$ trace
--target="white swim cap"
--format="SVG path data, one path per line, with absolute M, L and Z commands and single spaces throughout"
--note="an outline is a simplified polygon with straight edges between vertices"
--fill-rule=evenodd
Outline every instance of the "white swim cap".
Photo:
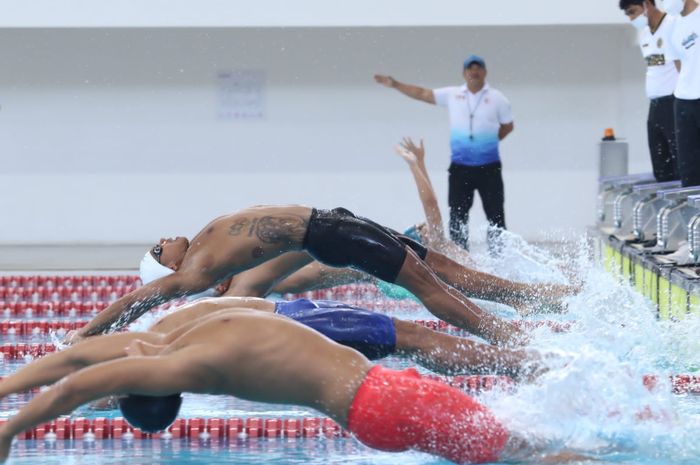
M 139 269 L 140 273 L 140 278 L 143 285 L 145 285 L 151 282 L 174 273 L 175 271 L 157 262 L 155 258 L 152 255 L 150 250 L 148 250 L 141 261 Z

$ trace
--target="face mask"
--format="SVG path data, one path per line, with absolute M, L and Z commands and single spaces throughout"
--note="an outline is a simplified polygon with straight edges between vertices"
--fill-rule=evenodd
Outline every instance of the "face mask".
M 684 8 L 685 0 L 662 0 L 661 4 L 661 8 L 667 13 L 674 16 L 680 15 Z
M 632 20 L 631 21 L 632 26 L 636 29 L 641 31 L 642 30 L 648 26 L 648 19 L 644 14 L 640 14 L 639 16 Z

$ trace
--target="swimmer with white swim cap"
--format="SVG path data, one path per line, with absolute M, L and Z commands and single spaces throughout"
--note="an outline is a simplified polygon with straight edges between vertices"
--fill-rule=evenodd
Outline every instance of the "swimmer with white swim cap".
M 159 244 L 143 256 L 139 266 L 139 272 L 142 283 L 145 284 L 159 279 L 169 275 L 176 271 L 160 263 L 160 257 L 162 253 L 162 246 Z
M 124 326 L 151 308 L 176 298 L 203 292 L 235 275 L 285 254 L 295 263 L 293 269 L 299 269 L 315 259 L 333 267 L 351 267 L 406 288 L 419 298 L 429 311 L 442 320 L 499 344 L 519 343 L 524 341 L 525 334 L 512 323 L 489 314 L 440 279 L 427 264 L 451 265 L 449 259 L 395 234 L 387 228 L 340 208 L 332 210 L 322 210 L 301 206 L 258 206 L 212 220 L 190 243 L 185 237 L 163 240 L 148 252 L 157 263 L 175 271 L 149 283 L 117 300 L 73 336 L 72 341 Z M 144 267 L 154 264 L 145 256 Z M 464 268 L 455 264 L 454 274 Z
M 577 293 L 579 287 L 544 283 L 530 284 L 514 282 L 474 270 L 468 252 L 445 236 L 440 210 L 424 162 L 425 150 L 422 143 L 418 146 L 409 138 L 405 138 L 396 148 L 397 153 L 407 162 L 413 174 L 427 221 L 414 225 L 402 233 L 391 231 L 406 242 L 420 244 L 413 247 L 418 253 L 421 245 L 433 255 L 425 262 L 446 283 L 465 293 L 467 297 L 488 300 L 512 306 L 522 313 L 531 314 L 534 307 L 548 311 L 561 311 L 563 297 Z M 405 289 L 356 270 L 330 267 L 318 262 L 314 262 L 295 272 L 286 265 L 290 262 L 282 256 L 233 277 L 231 284 L 221 283 L 218 288 L 220 294 L 231 296 L 251 296 L 262 297 L 271 292 L 280 294 L 289 293 L 298 293 L 345 284 L 361 282 L 373 282 L 383 294 L 393 299 L 416 298 Z M 150 282 L 150 278 L 142 273 L 143 283 Z M 448 259 L 437 260 L 440 255 Z M 289 274 L 286 279 L 280 278 Z
M 377 449 L 389 451 L 417 450 L 440 456 L 458 463 L 480 463 L 504 460 L 523 454 L 524 441 L 504 427 L 487 408 L 463 392 L 436 381 L 423 378 L 413 369 L 398 371 L 374 365 L 357 351 L 337 344 L 320 334 L 283 316 L 242 309 L 228 309 L 198 320 L 196 324 L 167 333 L 159 346 L 151 343 L 153 333 L 142 333 L 142 339 L 134 338 L 135 333 L 121 333 L 91 338 L 61 352 L 48 355 L 28 365 L 0 383 L 1 392 L 12 392 L 17 386 L 56 384 L 39 394 L 0 428 L 0 462 L 8 458 L 13 437 L 21 432 L 70 412 L 82 405 L 109 395 L 119 395 L 122 412 L 131 424 L 152 432 L 163 430 L 177 417 L 183 392 L 233 396 L 252 401 L 298 405 L 312 408 L 332 418 L 364 444 Z M 125 342 L 130 340 L 128 356 L 124 358 Z
M 413 294 L 400 287 L 388 283 L 363 272 L 347 268 L 337 268 L 315 261 L 299 269 L 299 258 L 293 254 L 285 254 L 221 282 L 213 289 L 192 296 L 193 298 L 219 296 L 264 297 L 270 294 L 298 293 L 345 284 L 361 282 L 373 282 L 390 298 L 416 298 Z M 411 247 L 443 281 L 462 292 L 468 297 L 492 301 L 512 306 L 519 310 L 529 311 L 533 305 L 549 304 L 554 310 L 561 305 L 561 297 L 577 292 L 575 287 L 562 285 L 518 283 L 463 266 L 428 247 L 424 247 L 399 233 L 389 230 Z M 171 260 L 166 265 L 161 263 L 164 243 L 169 243 L 173 247 L 183 248 L 186 243 L 186 238 L 179 237 L 174 239 L 163 240 L 144 255 L 139 267 L 142 283 L 146 284 L 174 273 L 178 263 Z

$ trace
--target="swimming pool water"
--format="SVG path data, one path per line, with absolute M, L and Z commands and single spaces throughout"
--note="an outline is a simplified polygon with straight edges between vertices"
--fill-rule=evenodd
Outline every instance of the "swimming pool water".
M 506 234 L 508 254 L 495 258 L 476 252 L 476 260 L 488 270 L 507 278 L 529 281 L 566 281 L 564 268 L 573 266 L 584 282 L 580 295 L 568 299 L 568 313 L 563 315 L 541 315 L 534 318 L 576 322 L 569 333 L 554 334 L 545 327 L 534 331 L 530 346 L 544 353 L 549 369 L 534 385 L 525 385 L 512 392 L 486 392 L 479 397 L 511 429 L 519 431 L 546 450 L 557 450 L 564 445 L 585 451 L 603 465 L 679 465 L 700 464 L 700 395 L 673 395 L 669 386 L 663 382 L 665 375 L 692 372 L 700 366 L 700 319 L 690 317 L 681 324 L 657 322 L 652 305 L 624 283 L 608 275 L 588 259 L 586 251 L 572 247 L 575 253 L 556 257 L 526 244 L 514 236 Z M 112 464 L 128 462 L 134 464 L 226 463 L 315 464 L 340 463 L 367 464 L 444 464 L 448 462 L 423 454 L 412 452 L 397 454 L 372 451 L 351 438 L 240 438 L 230 440 L 192 439 L 17 441 L 10 463 Z M 182 410 L 182 417 L 292 417 L 319 416 L 313 410 L 294 407 L 252 403 L 227 397 L 186 395 Z M 29 399 L 29 395 L 17 395 L 0 400 L 0 417 L 10 416 Z M 50 342 L 46 335 L 0 336 L 2 342 Z M 651 392 L 642 385 L 641 377 L 650 372 L 662 378 L 661 387 Z M 91 418 L 117 416 L 116 412 L 93 411 L 84 406 L 72 415 Z M 516 318 L 514 310 L 498 305 L 482 304 L 503 317 Z M 11 373 L 25 362 L 19 361 L 0 362 L 0 375 Z M 389 358 L 381 363 L 398 368 L 412 365 L 404 360 Z M 400 315 L 409 319 L 432 318 L 429 313 L 411 311 Z M 647 412 L 647 418 L 639 419 L 640 412 Z

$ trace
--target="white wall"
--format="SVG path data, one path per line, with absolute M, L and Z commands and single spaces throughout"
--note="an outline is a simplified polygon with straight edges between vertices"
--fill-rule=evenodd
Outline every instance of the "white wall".
M 508 226 L 531 239 L 542 238 L 547 230 L 569 228 L 580 230 L 593 221 L 596 181 L 596 145 L 605 127 L 612 126 L 631 141 L 633 170 L 648 170 L 644 126 L 646 106 L 643 90 L 643 66 L 627 26 L 498 27 L 198 29 L 0 29 L 0 155 L 0 243 L 149 242 L 163 234 L 194 233 L 213 216 L 253 204 L 298 202 L 323 207 L 342 205 L 397 228 L 421 218 L 417 195 L 407 170 L 390 149 L 403 135 L 426 138 L 431 173 L 446 215 L 446 168 L 449 162 L 447 115 L 443 109 L 415 102 L 373 83 L 373 72 L 387 72 L 403 80 L 427 86 L 459 84 L 462 58 L 475 50 L 488 60 L 491 84 L 512 99 L 517 131 L 503 144 Z M 266 117 L 263 121 L 224 121 L 217 119 L 216 73 L 223 69 L 264 70 L 267 76 Z M 484 221 L 477 202 L 475 221 Z
M 504 0 L 496 1 L 474 0 L 434 0 L 428 3 L 420 0 L 360 0 L 346 1 L 308 0 L 196 0 L 0 0 L 0 27 L 227 27 L 384 26 L 514 25 L 609 24 L 622 23 L 623 19 L 616 7 L 617 2 L 610 0 L 588 0 L 585 4 L 577 5 L 565 0 Z

